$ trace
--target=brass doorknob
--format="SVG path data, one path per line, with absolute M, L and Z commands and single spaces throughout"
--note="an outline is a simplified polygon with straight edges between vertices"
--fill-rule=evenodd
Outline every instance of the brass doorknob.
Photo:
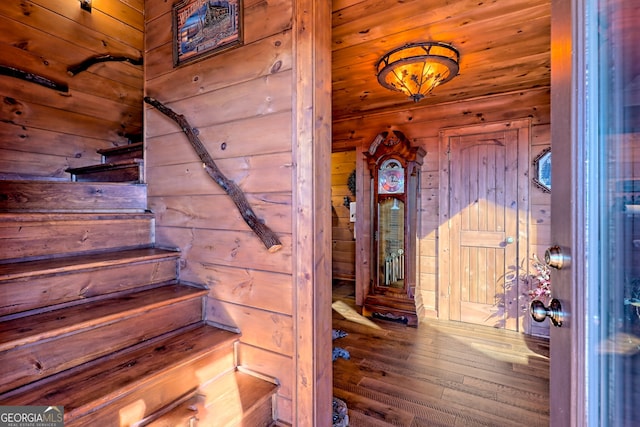
M 555 298 L 551 300 L 548 308 L 543 305 L 545 304 L 538 300 L 531 301 L 530 309 L 531 315 L 534 321 L 539 322 L 543 322 L 548 316 L 555 327 L 561 327 L 563 322 L 563 318 L 562 307 L 560 301 Z
M 553 246 L 548 248 L 545 252 L 544 257 L 545 262 L 548 266 L 559 270 L 564 266 L 568 265 L 569 257 L 563 251 L 559 246 Z

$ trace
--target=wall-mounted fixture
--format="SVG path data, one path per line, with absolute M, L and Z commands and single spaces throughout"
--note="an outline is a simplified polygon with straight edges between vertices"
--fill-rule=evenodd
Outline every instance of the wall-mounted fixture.
M 551 148 L 548 147 L 538 154 L 533 161 L 534 172 L 533 183 L 545 193 L 551 193 Z
M 437 86 L 450 80 L 459 73 L 459 52 L 453 47 L 447 44 L 439 42 L 419 42 L 409 44 L 391 51 L 384 55 L 376 65 L 378 81 L 384 87 L 394 91 L 401 91 L 410 97 L 414 102 L 418 102 L 427 95 Z
M 81 8 L 82 9 L 91 13 L 92 9 L 92 0 L 80 0 L 80 4 Z

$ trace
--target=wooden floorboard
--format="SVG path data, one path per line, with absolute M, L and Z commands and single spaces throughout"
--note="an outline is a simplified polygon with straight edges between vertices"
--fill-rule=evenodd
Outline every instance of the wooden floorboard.
M 334 396 L 346 402 L 349 411 L 350 427 L 401 426 L 411 427 L 434 426 L 549 426 L 549 340 L 508 331 L 464 323 L 434 320 L 421 323 L 417 329 L 390 321 L 362 318 L 353 298 L 353 282 L 334 284 L 333 328 L 345 331 L 347 336 L 334 340 L 334 346 L 349 350 L 350 359 L 338 358 L 334 363 Z

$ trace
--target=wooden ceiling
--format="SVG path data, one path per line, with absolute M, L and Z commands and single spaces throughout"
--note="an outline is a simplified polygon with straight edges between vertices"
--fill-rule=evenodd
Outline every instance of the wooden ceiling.
M 378 85 L 375 64 L 387 52 L 410 42 L 425 41 L 437 41 L 449 43 L 458 49 L 461 57 L 459 75 L 448 83 L 436 88 L 432 94 L 419 102 L 422 106 L 550 85 L 550 0 L 333 0 L 332 33 L 333 120 L 385 111 L 399 110 L 414 107 L 414 103 L 401 93 L 388 90 Z

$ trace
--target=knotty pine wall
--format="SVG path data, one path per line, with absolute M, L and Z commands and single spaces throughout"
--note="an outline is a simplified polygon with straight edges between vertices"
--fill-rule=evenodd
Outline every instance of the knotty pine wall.
M 416 300 L 419 316 L 423 319 L 438 317 L 438 238 L 440 169 L 439 134 L 442 129 L 486 123 L 529 118 L 532 126 L 530 156 L 531 162 L 539 152 L 550 145 L 550 88 L 541 88 L 493 96 L 462 102 L 452 102 L 425 106 L 409 104 L 407 109 L 399 112 L 378 114 L 346 119 L 333 119 L 333 149 L 338 151 L 355 149 L 355 161 L 364 161 L 359 154 L 367 150 L 374 137 L 382 131 L 392 128 L 402 131 L 414 144 L 423 146 L 427 151 L 421 173 L 421 198 L 419 240 L 419 276 Z M 531 184 L 530 191 L 529 254 L 543 254 L 550 242 L 550 194 L 543 192 Z M 365 167 L 360 169 L 366 176 L 358 175 L 357 180 L 368 179 L 368 172 Z M 528 299 L 523 297 L 522 306 L 528 306 Z M 356 269 L 370 268 L 365 265 L 356 265 Z M 529 164 L 531 178 L 534 171 Z M 544 334 L 544 330 L 532 332 Z M 364 298 L 363 294 L 356 297 Z
M 332 273 L 333 279 L 355 280 L 355 223 L 350 222 L 350 209 L 344 205 L 344 197 L 348 196 L 352 202 L 356 202 L 356 198 L 349 189 L 347 184 L 349 176 L 355 169 L 356 153 L 354 150 L 332 153 L 331 166 L 331 192 L 332 226 Z
M 142 127 L 142 103 L 143 67 L 113 62 L 94 65 L 89 70 L 72 77 L 67 74 L 67 68 L 95 55 L 114 54 L 140 58 L 143 47 L 143 0 L 94 0 L 91 14 L 81 9 L 78 1 L 59 0 L 0 1 L 0 64 L 21 69 L 69 86 L 69 91 L 65 93 L 11 77 L 0 76 L 0 179 L 27 179 L 70 180 L 64 169 L 93 164 L 101 160 L 95 150 L 128 143 L 127 134 L 140 134 Z
M 172 1 L 147 1 L 145 11 L 146 57 L 146 92 L 186 118 L 198 130 L 200 138 L 224 174 L 240 186 L 259 217 L 279 236 L 284 246 L 277 252 L 269 254 L 263 244 L 244 222 L 230 198 L 206 173 L 188 141 L 176 124 L 150 107 L 145 110 L 146 153 L 149 206 L 156 215 L 156 240 L 158 245 L 179 248 L 182 252 L 181 280 L 204 284 L 211 287 L 205 314 L 209 321 L 239 329 L 242 334 L 239 350 L 239 364 L 263 374 L 277 378 L 281 384 L 278 394 L 278 418 L 291 423 L 294 380 L 294 343 L 292 257 L 292 97 L 294 85 L 292 69 L 292 2 L 288 0 L 244 0 L 244 46 L 174 69 L 172 59 Z

